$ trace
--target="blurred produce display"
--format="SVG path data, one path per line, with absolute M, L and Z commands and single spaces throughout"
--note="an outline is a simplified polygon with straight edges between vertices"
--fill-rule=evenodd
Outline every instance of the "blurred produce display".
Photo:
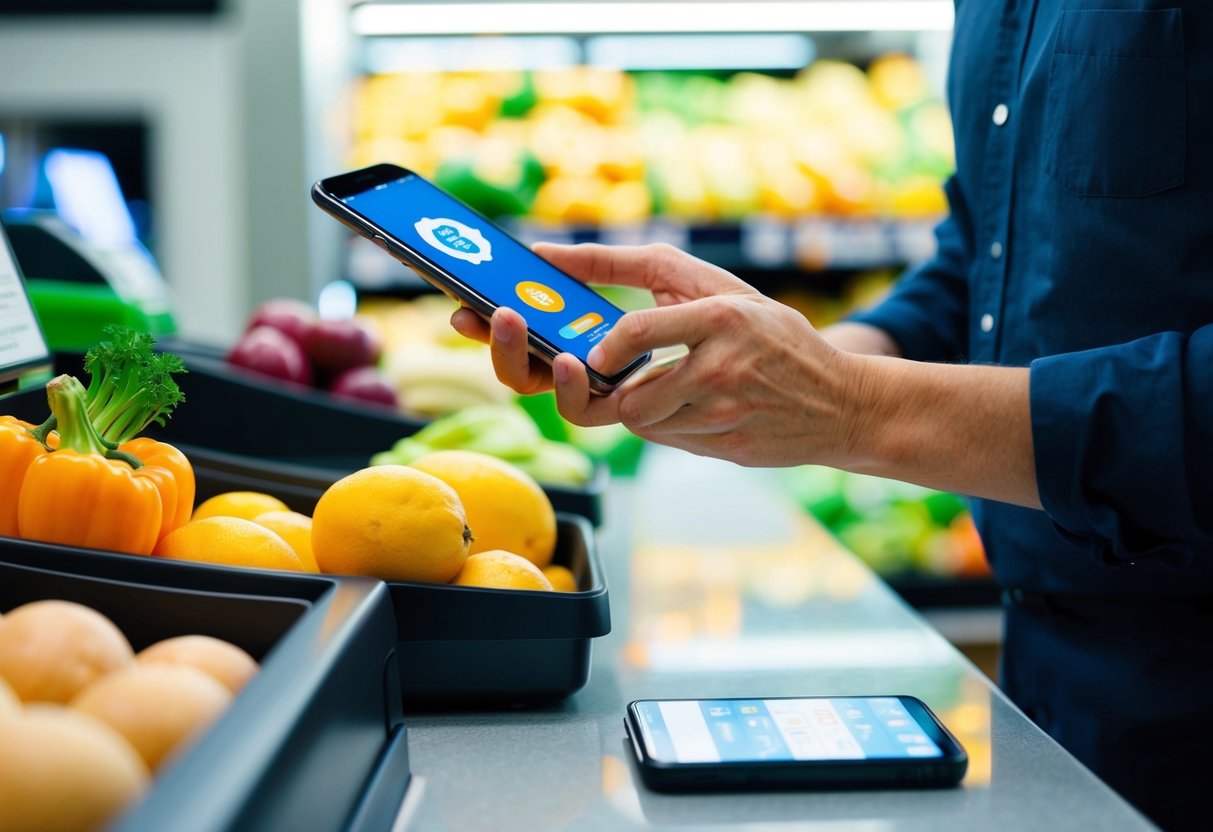
M 806 466 L 785 470 L 784 479 L 795 499 L 881 576 L 894 577 L 912 574 L 965 579 L 983 578 L 990 574 L 982 545 L 962 497 L 892 480 L 844 472 L 825 467 Z
M 921 219 L 942 215 L 947 206 L 940 184 L 953 168 L 951 120 L 943 104 L 933 99 L 920 66 L 908 55 L 889 54 L 874 61 L 865 71 L 848 63 L 820 60 L 787 79 L 757 73 L 635 72 L 584 67 L 532 72 L 428 73 L 379 74 L 362 77 L 355 88 L 353 165 L 394 162 L 416 170 L 491 217 L 522 217 L 545 223 L 612 226 L 668 217 L 691 223 L 733 223 L 751 216 Z

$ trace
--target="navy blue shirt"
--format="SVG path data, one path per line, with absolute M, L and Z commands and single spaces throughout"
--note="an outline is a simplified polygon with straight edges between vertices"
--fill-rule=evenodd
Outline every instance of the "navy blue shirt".
M 957 145 L 957 171 L 947 184 L 951 215 L 938 229 L 936 257 L 903 278 L 885 303 L 855 318 L 888 331 L 908 358 L 1031 367 L 1031 421 L 1042 512 L 978 500 L 973 509 L 993 567 L 1002 583 L 1034 592 L 1167 597 L 1213 595 L 1213 3 L 1208 0 L 959 0 L 948 92 Z

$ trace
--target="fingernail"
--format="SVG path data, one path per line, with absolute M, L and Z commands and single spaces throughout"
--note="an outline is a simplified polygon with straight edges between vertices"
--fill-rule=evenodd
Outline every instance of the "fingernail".
M 600 346 L 596 346 L 591 349 L 587 356 L 587 364 L 593 369 L 601 371 L 604 363 L 604 357 L 603 352 Z
M 500 315 L 494 315 L 491 319 L 491 328 L 494 339 L 501 343 L 508 343 L 511 337 L 512 333 L 510 329 L 504 320 Z
M 553 363 L 554 376 L 557 382 L 561 384 L 567 383 L 570 377 L 570 372 L 566 362 L 558 360 Z

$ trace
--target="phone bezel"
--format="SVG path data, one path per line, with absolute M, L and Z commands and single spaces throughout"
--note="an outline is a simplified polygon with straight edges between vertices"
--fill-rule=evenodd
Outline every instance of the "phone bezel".
M 494 312 L 498 305 L 434 261 L 347 206 L 341 199 L 408 176 L 418 177 L 507 237 L 529 251 L 528 247 L 481 213 L 415 172 L 394 164 L 383 163 L 320 180 L 312 188 L 312 200 L 321 208 L 360 235 L 367 238 L 428 280 L 437 288 L 457 300 L 468 303 L 471 308 L 486 319 Z M 606 394 L 651 359 L 651 353 L 645 353 L 613 376 L 605 376 L 584 364 L 594 393 Z M 528 342 L 534 351 L 550 363 L 562 351 L 528 326 Z M 556 269 L 570 279 L 580 283 L 575 277 Z
M 896 787 L 948 787 L 958 785 L 967 771 L 968 757 L 962 746 L 925 703 L 913 696 L 893 694 L 834 696 L 825 695 L 768 697 L 650 698 L 630 701 L 626 709 L 625 728 L 643 780 L 651 788 L 661 791 L 687 791 L 731 788 L 748 789 Z M 650 756 L 644 739 L 638 707 L 641 702 L 726 702 L 741 699 L 772 700 L 808 699 L 867 699 L 872 698 L 896 698 L 941 750 L 941 757 L 917 758 L 743 761 L 687 763 L 656 760 Z

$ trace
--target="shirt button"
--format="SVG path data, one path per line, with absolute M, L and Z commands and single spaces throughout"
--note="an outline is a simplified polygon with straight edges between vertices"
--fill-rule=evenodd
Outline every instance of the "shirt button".
M 1003 126 L 1007 121 L 1009 117 L 1009 109 L 1007 105 L 1003 103 L 1000 103 L 994 108 L 992 116 L 993 123 L 997 126 Z
M 980 327 L 983 332 L 988 333 L 993 329 L 994 321 L 993 316 L 988 313 L 982 315 L 980 322 Z
M 1003 254 L 1003 247 L 1000 241 L 994 241 L 990 247 L 990 254 L 993 259 L 999 259 Z

